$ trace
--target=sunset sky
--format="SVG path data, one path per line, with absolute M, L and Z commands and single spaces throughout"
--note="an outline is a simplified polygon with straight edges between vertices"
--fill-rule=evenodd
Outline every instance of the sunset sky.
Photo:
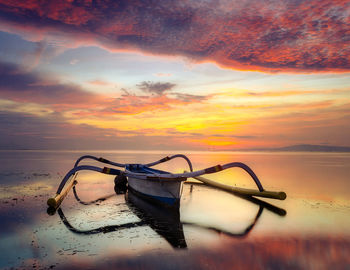
M 101 149 L 228 150 L 273 147 L 303 144 L 350 146 L 350 2 L 346 0 L 303 1 L 297 0 L 265 0 L 215 1 L 203 0 L 157 1 L 104 1 L 84 0 L 78 1 L 0 0 L 0 149 Z

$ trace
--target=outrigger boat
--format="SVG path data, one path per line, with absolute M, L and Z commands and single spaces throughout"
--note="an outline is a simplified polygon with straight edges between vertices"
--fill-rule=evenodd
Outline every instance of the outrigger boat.
M 117 192 L 125 192 L 127 187 L 136 193 L 152 201 L 174 207 L 178 207 L 180 201 L 182 190 L 182 184 L 189 178 L 193 178 L 211 186 L 245 196 L 256 196 L 284 200 L 287 195 L 283 192 L 266 191 L 255 174 L 246 164 L 239 162 L 235 162 L 209 167 L 201 170 L 193 171 L 192 163 L 185 155 L 179 154 L 177 155 L 169 156 L 154 162 L 146 164 L 125 164 L 113 162 L 103 158 L 99 158 L 89 155 L 82 156 L 76 162 L 73 169 L 68 172 L 60 184 L 54 197 L 48 199 L 47 204 L 51 207 L 57 209 L 71 188 L 75 183 L 75 178 L 78 172 L 84 170 L 94 171 L 115 176 L 115 188 Z M 259 190 L 243 189 L 221 184 L 202 177 L 202 175 L 214 173 L 234 167 L 238 167 L 244 170 L 251 176 Z M 151 168 L 156 165 L 173 159 L 176 158 L 181 158 L 185 159 L 189 166 L 190 172 L 185 171 L 182 173 L 172 173 Z M 88 165 L 78 165 L 83 159 L 90 159 L 116 167 L 123 168 L 119 169 L 109 167 L 100 167 Z

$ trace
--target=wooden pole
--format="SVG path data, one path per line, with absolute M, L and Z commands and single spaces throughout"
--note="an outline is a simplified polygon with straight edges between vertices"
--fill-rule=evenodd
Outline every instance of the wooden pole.
M 75 173 L 77 174 L 71 176 L 69 180 L 67 182 L 64 188 L 61 192 L 60 194 L 57 194 L 53 197 L 48 199 L 47 202 L 48 206 L 53 208 L 56 209 L 58 208 L 64 199 L 67 195 L 70 190 L 76 183 L 75 179 L 78 173 Z
M 208 179 L 200 176 L 196 176 L 198 177 L 193 177 L 193 178 L 202 182 L 210 186 L 212 186 L 223 190 L 242 195 L 247 196 L 253 196 L 269 198 L 283 200 L 285 200 L 287 196 L 285 192 L 266 191 L 266 190 L 262 191 L 250 189 L 240 188 L 227 185 L 217 182 Z

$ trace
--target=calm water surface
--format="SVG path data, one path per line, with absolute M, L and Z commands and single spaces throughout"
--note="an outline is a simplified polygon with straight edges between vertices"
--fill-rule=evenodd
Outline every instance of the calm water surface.
M 2 151 L 0 155 L 0 182 L 1 186 L 0 201 L 1 236 L 0 245 L 0 268 L 47 269 L 92 268 L 109 269 L 113 268 L 132 269 L 233 269 L 350 269 L 350 186 L 349 182 L 350 154 L 330 153 L 244 153 L 194 152 L 186 153 L 193 163 L 195 170 L 239 160 L 249 165 L 259 177 L 265 189 L 286 192 L 288 196 L 284 202 L 269 199 L 251 200 L 197 184 L 185 184 L 179 212 L 173 212 L 156 207 L 131 193 L 117 195 L 114 191 L 113 177 L 95 173 L 79 172 L 75 193 L 70 192 L 59 210 L 53 215 L 47 215 L 46 199 L 54 194 L 61 179 L 80 155 L 91 154 L 123 163 L 147 163 L 174 153 L 150 152 L 128 152 Z M 254 184 L 247 174 L 237 169 L 230 169 L 207 177 L 224 183 L 254 189 Z M 188 170 L 186 162 L 179 158 L 156 167 L 173 172 Z

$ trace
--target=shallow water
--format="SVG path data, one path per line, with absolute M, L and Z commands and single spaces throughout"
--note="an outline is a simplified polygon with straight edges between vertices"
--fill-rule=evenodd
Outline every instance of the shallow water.
M 179 213 L 173 213 L 154 206 L 131 194 L 115 195 L 113 177 L 94 173 L 81 172 L 77 178 L 76 193 L 80 201 L 70 192 L 58 212 L 53 215 L 47 215 L 46 199 L 54 194 L 60 181 L 67 171 L 73 167 L 75 159 L 84 154 L 92 154 L 125 163 L 148 163 L 173 153 L 149 152 L 105 152 L 1 151 L 0 156 L 0 217 L 1 221 L 0 268 L 10 268 L 63 269 L 68 268 L 177 269 L 181 268 L 200 269 L 248 269 L 350 269 L 350 189 L 349 180 L 350 154 L 328 153 L 222 153 L 192 152 L 187 154 L 196 169 L 237 161 L 247 163 L 256 173 L 267 190 L 285 191 L 289 197 L 284 201 L 266 199 L 250 200 L 198 184 L 185 184 Z M 254 183 L 247 174 L 236 168 L 215 174 L 211 174 L 208 178 L 240 187 L 254 188 Z M 173 172 L 188 170 L 185 160 L 175 159 L 156 167 Z

